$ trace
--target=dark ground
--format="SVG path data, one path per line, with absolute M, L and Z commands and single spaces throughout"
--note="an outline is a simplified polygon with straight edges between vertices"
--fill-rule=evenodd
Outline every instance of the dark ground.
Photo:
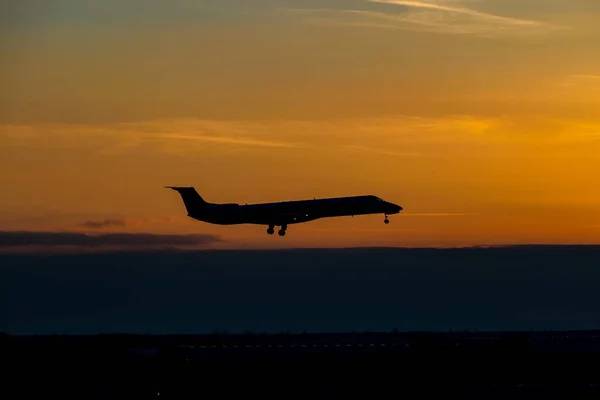
M 434 249 L 335 249 L 263 251 L 176 251 L 63 255 L 0 255 L 0 330 L 15 336 L 3 336 L 0 356 L 3 398 L 211 398 L 335 398 L 518 399 L 525 398 L 600 399 L 600 331 L 600 307 L 600 246 L 519 246 L 506 248 Z M 402 332 L 418 331 L 459 332 L 452 334 L 354 334 L 350 332 L 390 332 L 396 328 Z M 178 333 L 208 334 L 217 331 L 222 335 L 162 336 L 143 335 Z M 65 333 L 71 336 L 30 337 L 17 335 Z M 76 334 L 93 335 L 99 333 L 125 333 L 142 335 L 72 336 Z M 246 331 L 273 333 L 269 335 L 240 335 Z M 284 329 L 297 335 L 276 335 Z
M 143 335 L 4 337 L 2 341 L 2 360 L 5 382 L 3 390 L 13 392 L 8 398 L 145 398 L 261 398 L 268 397 L 351 398 L 403 398 L 438 399 L 453 396 L 464 399 L 579 398 L 600 399 L 600 331 L 581 332 L 427 333 L 383 333 L 345 334 L 158 336 Z

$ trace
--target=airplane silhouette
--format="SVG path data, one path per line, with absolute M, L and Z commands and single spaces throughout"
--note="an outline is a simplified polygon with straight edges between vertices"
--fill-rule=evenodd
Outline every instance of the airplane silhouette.
M 253 224 L 268 226 L 267 233 L 273 235 L 275 226 L 282 227 L 278 232 L 279 236 L 285 236 L 288 225 L 307 222 L 322 218 L 375 214 L 385 214 L 384 223 L 389 224 L 388 215 L 397 214 L 403 209 L 401 206 L 385 201 L 373 195 L 369 195 L 333 198 L 242 205 L 233 203 L 225 204 L 215 204 L 206 202 L 197 192 L 194 187 L 182 187 L 166 186 L 166 188 L 176 190 L 181 196 L 189 217 L 203 222 L 220 225 Z

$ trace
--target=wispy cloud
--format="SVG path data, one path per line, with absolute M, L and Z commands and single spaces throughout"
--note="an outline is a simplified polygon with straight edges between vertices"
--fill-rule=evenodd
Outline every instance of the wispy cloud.
M 292 143 L 253 139 L 249 138 L 229 137 L 212 136 L 194 135 L 190 135 L 169 134 L 161 136 L 166 139 L 181 140 L 190 140 L 210 142 L 235 145 L 266 147 L 287 147 L 285 148 L 303 147 L 307 146 L 306 144 Z
M 568 75 L 562 84 L 563 87 L 570 88 L 576 88 L 580 87 L 589 88 L 591 84 L 592 87 L 597 90 L 600 83 L 600 74 L 572 74 Z
M 375 3 L 391 4 L 413 8 L 440 11 L 451 13 L 465 15 L 479 20 L 495 22 L 507 25 L 528 26 L 538 26 L 542 24 L 541 22 L 535 21 L 512 18 L 505 17 L 483 12 L 480 12 L 469 8 L 446 5 L 438 0 L 437 2 L 429 1 L 388 0 L 367 0 L 368 2 Z
M 199 120 L 165 120 L 96 126 L 62 124 L 0 125 L 0 148 L 17 151 L 35 149 L 51 152 L 57 149 L 71 149 L 99 155 L 164 153 L 185 156 L 212 155 L 233 152 L 253 152 L 268 151 L 320 153 L 344 156 L 349 152 L 367 157 L 381 155 L 392 157 L 412 158 L 448 155 L 448 146 L 471 152 L 486 148 L 493 144 L 505 144 L 511 142 L 540 145 L 539 138 L 542 132 L 548 140 L 544 146 L 598 138 L 600 127 L 595 121 L 561 120 L 546 115 L 522 117 L 507 115 L 496 117 L 461 115 L 439 117 L 399 116 L 376 117 L 322 121 L 317 120 L 243 121 Z
M 471 34 L 490 37 L 525 34 L 546 33 L 560 29 L 546 22 L 502 16 L 461 6 L 466 1 L 445 1 L 441 0 L 433 1 L 387 0 L 365 0 L 367 3 L 392 6 L 397 6 L 399 11 L 390 11 L 389 7 L 384 10 L 344 9 L 293 9 L 287 11 L 305 15 L 306 21 L 310 23 L 343 26 L 366 27 L 390 29 L 407 29 L 442 33 L 463 34 Z
M 0 125 L 0 144 L 12 147 L 26 147 L 94 149 L 106 154 L 123 153 L 142 146 L 157 148 L 167 152 L 192 152 L 210 144 L 230 148 L 289 148 L 310 147 L 306 144 L 294 142 L 281 135 L 275 138 L 269 133 L 267 138 L 264 131 L 251 124 L 223 121 L 199 120 L 164 120 L 102 125 L 58 124 Z
M 380 149 L 356 145 L 343 145 L 340 147 L 351 150 L 353 149 L 365 152 L 375 153 L 392 156 L 397 157 L 418 157 L 422 155 L 416 152 L 410 153 L 412 152 L 399 152 Z
M 330 151 L 345 151 L 352 150 L 365 153 L 376 153 L 399 157 L 413 157 L 422 155 L 410 149 L 399 149 L 397 145 L 380 134 L 385 131 L 390 131 L 390 126 L 372 126 L 366 121 L 339 121 L 333 122 L 311 121 L 229 121 L 185 119 L 187 120 L 164 120 L 105 125 L 51 124 L 9 125 L 0 125 L 0 144 L 6 148 L 85 149 L 101 154 L 122 154 L 142 148 L 150 151 L 193 155 L 207 152 L 214 154 L 221 151 L 277 148 L 290 150 L 303 149 Z M 425 124 L 433 125 L 435 121 L 396 120 L 403 129 L 413 129 Z M 370 137 L 375 137 L 381 142 L 373 146 L 365 146 L 360 143 Z M 396 139 L 399 132 L 393 132 L 385 135 Z
M 590 74 L 575 74 L 570 76 L 573 78 L 579 80 L 591 81 L 598 82 L 600 83 L 600 75 Z
M 80 226 L 87 228 L 98 229 L 108 227 L 125 227 L 126 224 L 124 219 L 106 219 L 102 220 L 88 220 L 81 223 Z

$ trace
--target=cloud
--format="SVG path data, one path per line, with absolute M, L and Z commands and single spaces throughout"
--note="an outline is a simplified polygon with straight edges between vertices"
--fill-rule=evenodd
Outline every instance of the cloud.
M 588 74 L 575 74 L 571 76 L 575 79 L 583 80 L 588 81 L 592 80 L 591 81 L 600 83 L 600 75 Z
M 543 23 L 536 21 L 524 20 L 499 16 L 493 14 L 481 12 L 468 8 L 445 5 L 444 3 L 439 1 L 435 2 L 421 1 L 393 0 L 366 0 L 372 3 L 392 4 L 397 5 L 420 9 L 432 10 L 465 15 L 479 20 L 495 22 L 507 25 L 530 26 L 538 26 Z
M 559 29 L 559 27 L 540 21 L 507 17 L 485 12 L 462 6 L 465 1 L 440 1 L 380 0 L 364 0 L 368 3 L 391 6 L 397 6 L 401 11 L 392 12 L 388 9 L 384 11 L 348 9 L 289 9 L 290 12 L 306 15 L 308 23 L 342 26 L 367 27 L 389 29 L 406 29 L 441 33 L 462 34 L 470 34 L 488 37 L 494 37 L 512 35 L 529 35 L 537 33 L 547 33 Z
M 346 151 L 350 149 L 367 153 L 379 153 L 399 157 L 412 157 L 421 155 L 417 152 L 394 148 L 381 149 L 361 145 L 366 136 L 377 135 L 390 130 L 390 126 L 378 127 L 379 121 L 349 120 L 332 122 L 316 121 L 231 121 L 188 119 L 173 119 L 104 125 L 56 124 L 0 125 L 0 145 L 7 148 L 25 148 L 86 150 L 105 155 L 123 154 L 141 149 L 157 152 L 184 155 L 197 155 L 201 153 L 208 153 L 212 155 L 233 150 L 256 151 L 262 149 L 303 150 Z M 398 118 L 393 121 L 399 124 L 406 122 L 404 126 L 408 129 L 417 127 L 412 119 Z M 458 118 L 455 123 L 463 125 L 462 119 Z M 430 126 L 436 121 L 429 121 Z
M 108 227 L 124 227 L 126 224 L 124 219 L 105 219 L 100 221 L 96 220 L 88 220 L 81 223 L 80 226 L 88 228 L 95 228 L 93 229 Z
M 46 124 L 0 125 L 0 148 L 9 149 L 16 154 L 21 150 L 34 149 L 45 152 L 64 149 L 96 155 L 157 154 L 168 154 L 193 157 L 226 154 L 230 152 L 258 152 L 277 149 L 279 155 L 285 152 L 304 152 L 313 156 L 319 152 L 335 156 L 346 156 L 349 152 L 366 157 L 380 155 L 402 158 L 423 158 L 448 153 L 448 146 L 458 149 L 474 146 L 477 151 L 495 144 L 514 142 L 538 146 L 597 139 L 600 126 L 595 120 L 560 119 L 549 115 L 505 115 L 499 116 L 453 115 L 434 117 L 392 115 L 375 118 L 353 118 L 333 120 L 274 120 L 258 121 L 240 120 L 236 121 L 192 119 L 182 120 L 176 119 L 105 125 Z M 539 139 L 542 134 L 550 140 L 540 144 Z M 73 223 L 96 217 L 83 217 Z
M 570 88 L 577 88 L 581 87 L 594 90 L 597 90 L 600 85 L 600 75 L 596 74 L 574 74 L 567 76 L 562 85 L 563 87 Z
M 351 150 L 357 150 L 365 152 L 375 153 L 397 157 L 418 157 L 422 155 L 419 153 L 401 152 L 391 151 L 373 148 L 363 146 L 355 145 L 342 145 L 342 147 Z
M 300 144 L 261 140 L 230 137 L 216 137 L 197 135 L 174 135 L 164 135 L 165 139 L 186 140 L 194 140 L 226 144 L 248 146 L 271 147 L 287 147 L 289 148 L 305 146 Z
M 66 247 L 97 248 L 123 248 L 132 249 L 139 248 L 192 247 L 205 245 L 219 242 L 220 238 L 214 235 L 198 234 L 179 235 L 175 234 L 122 233 L 89 234 L 73 232 L 14 231 L 0 231 L 0 249 L 25 248 L 38 246 L 47 247 Z
M 97 149 L 107 154 L 122 153 L 138 147 L 149 147 L 160 148 L 168 152 L 178 148 L 188 151 L 203 147 L 209 144 L 225 146 L 229 148 L 252 147 L 283 147 L 287 148 L 306 147 L 306 144 L 258 136 L 262 132 L 248 129 L 248 127 L 234 122 L 203 120 L 185 120 L 163 120 L 126 123 L 94 125 L 70 124 L 36 124 L 24 125 L 10 124 L 0 125 L 0 143 L 16 147 L 71 148 Z

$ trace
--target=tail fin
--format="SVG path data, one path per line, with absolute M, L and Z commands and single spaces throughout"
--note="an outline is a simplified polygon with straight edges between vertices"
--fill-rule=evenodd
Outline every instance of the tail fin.
M 209 204 L 198 194 L 194 187 L 176 187 L 168 186 L 164 188 L 172 189 L 178 192 L 181 196 L 188 213 L 187 215 L 197 213 Z

